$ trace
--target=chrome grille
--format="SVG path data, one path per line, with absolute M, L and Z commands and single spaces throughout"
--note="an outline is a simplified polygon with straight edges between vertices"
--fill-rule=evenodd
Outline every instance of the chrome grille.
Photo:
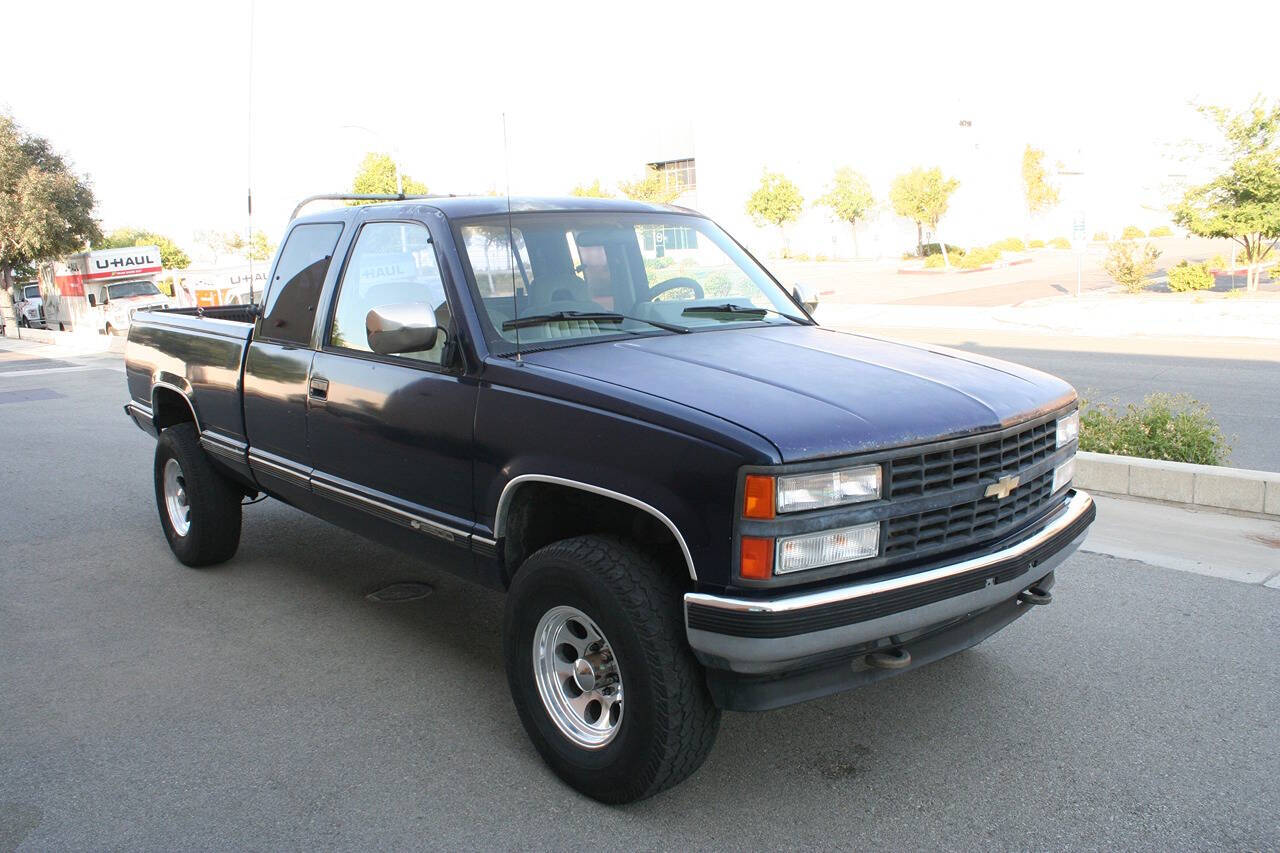
M 928 552 L 959 547 L 967 544 L 995 539 L 1007 532 L 1011 532 L 1046 508 L 1051 497 L 1053 470 L 1048 470 L 1028 482 L 1021 484 L 1007 498 L 986 497 L 936 509 L 889 519 L 886 523 L 884 557 L 891 557 L 909 554 L 913 557 Z
M 1048 457 L 1055 450 L 1056 420 L 1050 420 L 996 439 L 964 446 L 897 457 L 886 463 L 884 497 L 889 500 L 927 496 L 949 492 L 957 487 L 998 479 L 1004 475 L 1018 473 L 1027 467 Z

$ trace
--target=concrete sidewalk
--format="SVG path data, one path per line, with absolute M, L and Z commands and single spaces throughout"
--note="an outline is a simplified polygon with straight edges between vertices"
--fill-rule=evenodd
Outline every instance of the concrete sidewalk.
M 81 355 L 95 355 L 107 353 L 123 353 L 126 337 L 22 328 L 19 336 L 17 327 L 9 326 L 4 336 L 0 336 L 0 350 L 15 352 L 29 352 L 35 357 L 58 358 Z
M 1098 515 L 1082 550 L 1208 576 L 1280 589 L 1280 522 L 1232 515 L 1196 508 L 1093 495 L 1098 507 Z

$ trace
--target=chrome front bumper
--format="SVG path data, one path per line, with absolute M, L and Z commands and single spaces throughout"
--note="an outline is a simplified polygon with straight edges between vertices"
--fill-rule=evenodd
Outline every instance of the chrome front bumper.
M 786 672 L 817 658 L 894 637 L 908 635 L 981 612 L 1017 597 L 1027 586 L 1048 575 L 1080 546 L 1096 513 L 1092 499 L 1084 491 L 1073 491 L 1062 508 L 1032 535 L 1002 549 L 957 562 L 929 567 L 904 576 L 860 582 L 822 591 L 764 599 L 689 593 L 684 596 L 687 637 L 698 658 L 709 668 L 747 674 Z

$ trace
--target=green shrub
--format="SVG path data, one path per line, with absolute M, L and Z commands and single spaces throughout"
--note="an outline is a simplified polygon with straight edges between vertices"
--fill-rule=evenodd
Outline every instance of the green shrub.
M 1145 397 L 1141 405 L 1129 404 L 1123 409 L 1103 403 L 1081 402 L 1080 450 L 1200 464 L 1219 465 L 1226 463 L 1230 453 L 1230 445 L 1206 406 L 1187 395 L 1152 394 Z
M 1112 279 L 1125 288 L 1127 292 L 1134 294 L 1142 292 L 1147 287 L 1147 277 L 1156 269 L 1156 261 L 1160 252 L 1149 244 L 1144 244 L 1140 253 L 1135 243 L 1115 240 L 1108 245 L 1108 254 L 1103 263 L 1103 269 Z
M 926 257 L 933 254 L 939 254 L 941 250 L 940 244 L 936 242 L 924 244 L 922 248 L 922 255 Z M 949 254 L 958 254 L 964 252 L 961 248 L 950 244 L 946 244 L 946 249 Z
M 1226 257 L 1221 254 L 1216 254 L 1205 262 L 1206 266 L 1211 270 L 1227 270 L 1231 262 Z
M 1174 292 L 1185 292 L 1212 289 L 1216 280 L 1205 264 L 1191 264 L 1185 259 L 1169 269 L 1169 289 Z
M 1110 242 L 1110 237 L 1109 232 L 1103 231 L 1099 231 L 1094 233 L 1092 240 L 1098 242 Z
M 972 249 L 962 254 L 952 258 L 953 265 L 960 269 L 973 269 L 990 264 L 998 260 L 1001 254 L 999 250 L 991 247 Z
M 820 262 L 825 262 L 829 260 L 828 256 L 824 254 L 817 254 L 814 258 L 815 261 Z
M 1057 249 L 1071 249 L 1071 243 L 1065 237 L 1054 237 L 1049 243 L 1050 246 Z M 1106 236 L 1104 232 L 1102 239 L 1106 239 Z M 1094 239 L 1098 239 L 1097 234 Z
M 1159 237 L 1169 237 L 1173 236 L 1173 232 L 1170 227 L 1161 225 L 1151 229 L 1147 236 L 1154 238 Z
M 1140 239 L 1145 237 L 1146 235 L 1144 231 L 1136 226 L 1132 225 L 1127 225 L 1123 230 L 1120 239 L 1125 240 Z
M 801 252 L 791 255 L 791 260 L 806 262 L 812 259 L 808 253 Z
M 924 267 L 930 269 L 940 269 L 944 267 L 944 260 L 941 254 L 928 255 L 924 260 Z
M 1026 250 L 1026 245 L 1023 240 L 1017 237 L 1010 237 L 991 244 L 990 248 L 1000 251 L 1009 251 L 1014 252 Z
M 1034 239 L 1028 242 L 1028 248 L 1033 249 L 1042 249 L 1046 247 L 1045 241 L 1036 239 Z

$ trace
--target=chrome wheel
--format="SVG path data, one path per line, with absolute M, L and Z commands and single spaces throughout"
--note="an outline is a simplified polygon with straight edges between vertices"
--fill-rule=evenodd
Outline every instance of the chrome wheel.
M 180 465 L 176 459 L 170 458 L 165 463 L 163 471 L 163 488 L 166 511 L 173 530 L 179 537 L 186 537 L 190 528 L 190 509 L 184 476 Z
M 589 749 L 599 749 L 611 742 L 619 731 L 624 710 L 622 678 L 612 649 L 602 632 L 588 616 L 571 606 L 556 606 L 543 615 L 534 632 L 532 659 L 538 692 L 548 716 L 564 736 L 577 745 Z

